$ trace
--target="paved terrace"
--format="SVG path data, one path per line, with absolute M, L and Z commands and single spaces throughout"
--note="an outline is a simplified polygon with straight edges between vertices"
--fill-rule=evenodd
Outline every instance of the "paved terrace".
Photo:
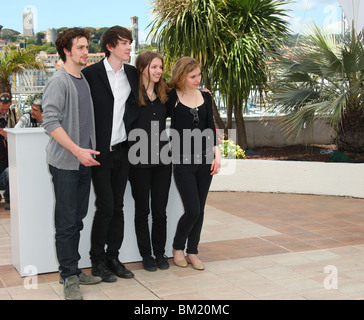
M 206 269 L 202 271 L 174 266 L 172 260 L 170 269 L 150 272 L 144 270 L 140 262 L 126 265 L 135 273 L 135 279 L 120 279 L 113 284 L 103 283 L 93 286 L 81 286 L 85 300 L 186 300 L 190 299 L 203 300 L 256 300 L 289 299 L 307 300 L 364 299 L 364 199 L 324 196 L 262 193 L 228 192 L 210 192 L 206 209 L 206 215 L 200 247 L 200 257 L 205 263 Z M 26 289 L 24 284 L 29 283 L 29 279 L 21 278 L 11 263 L 10 211 L 4 211 L 4 204 L 0 202 L 0 300 L 21 300 L 25 299 L 42 300 L 63 300 L 63 288 L 58 282 L 58 273 L 42 274 L 37 277 L 38 289 Z

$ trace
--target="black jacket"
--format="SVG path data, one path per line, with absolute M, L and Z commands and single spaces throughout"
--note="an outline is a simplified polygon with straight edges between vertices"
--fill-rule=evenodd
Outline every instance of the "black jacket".
M 101 163 L 109 151 L 112 131 L 113 115 L 113 109 L 114 99 L 107 75 L 103 60 L 83 69 L 82 72 L 89 84 L 93 101 L 95 118 L 96 134 L 96 150 L 100 152 L 100 155 L 95 158 Z M 124 121 L 127 135 L 131 129 L 131 125 L 139 115 L 140 109 L 138 101 L 138 84 L 137 71 L 135 67 L 124 63 L 124 68 L 131 88 L 131 92 L 126 102 L 126 107 L 124 115 Z

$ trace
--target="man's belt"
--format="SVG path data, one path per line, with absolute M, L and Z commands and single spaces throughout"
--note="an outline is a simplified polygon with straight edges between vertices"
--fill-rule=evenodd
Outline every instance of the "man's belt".
M 111 152 L 116 151 L 122 149 L 120 148 L 127 147 L 128 145 L 128 144 L 127 140 L 126 140 L 122 142 L 112 146 L 111 145 L 109 149 L 110 151 Z

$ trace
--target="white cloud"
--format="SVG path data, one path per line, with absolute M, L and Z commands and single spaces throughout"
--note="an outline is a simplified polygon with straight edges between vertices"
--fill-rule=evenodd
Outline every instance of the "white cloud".
M 338 0 L 321 0 L 320 3 L 323 4 L 325 3 L 330 4 L 336 5 L 340 4 L 338 2 Z
M 288 6 L 295 10 L 309 10 L 316 9 L 319 5 L 330 4 L 334 5 L 338 5 L 338 1 L 336 0 L 299 0 L 295 1 L 291 4 Z
M 301 5 L 301 10 L 311 10 L 316 8 L 317 6 L 317 1 L 309 0 L 302 0 L 304 1 L 300 1 Z
M 290 25 L 290 27 L 293 33 L 306 33 L 310 27 L 312 27 L 314 23 L 320 27 L 324 27 L 328 30 L 336 32 L 340 32 L 341 20 L 341 11 L 339 4 L 337 0 L 299 0 L 286 7 L 291 11 L 287 14 L 291 17 L 287 19 Z
M 313 25 L 314 21 L 312 18 L 307 18 L 303 19 L 302 17 L 292 17 L 289 21 L 290 25 L 289 26 L 292 31 L 292 33 L 301 33 L 299 34 L 306 33 L 306 32 L 309 27 Z
M 342 21 L 337 21 L 333 23 L 325 26 L 324 29 L 326 31 L 329 33 L 333 33 L 338 34 L 342 32 Z
M 140 30 L 139 29 L 138 35 L 138 39 L 140 44 L 142 44 L 146 43 L 146 39 L 147 35 L 145 32 L 146 31 Z
M 293 10 L 309 10 L 314 9 L 317 5 L 318 1 L 316 0 L 299 0 L 301 1 L 296 1 L 293 3 L 288 5 L 289 8 Z

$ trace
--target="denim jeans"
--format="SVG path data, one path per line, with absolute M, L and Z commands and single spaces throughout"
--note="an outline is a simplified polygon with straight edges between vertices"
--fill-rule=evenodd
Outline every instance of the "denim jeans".
M 10 202 L 9 191 L 9 175 L 8 168 L 5 168 L 3 172 L 0 175 L 0 190 L 5 190 L 3 195 L 6 202 L 8 203 Z
M 78 262 L 80 258 L 79 249 L 80 232 L 83 228 L 83 220 L 87 214 L 89 200 L 91 181 L 91 168 L 80 165 L 79 170 L 64 170 L 49 166 L 50 172 L 53 178 L 54 191 L 55 195 L 55 232 L 56 252 L 59 265 L 60 276 L 64 279 L 72 275 L 79 275 L 81 271 L 78 266 Z
M 187 247 L 186 252 L 192 254 L 197 254 L 204 217 L 204 209 L 212 178 L 210 171 L 211 164 L 176 164 L 173 166 L 174 170 L 174 176 L 176 185 L 181 197 L 184 209 L 184 213 L 181 217 L 178 223 L 173 243 L 173 248 L 177 250 L 184 250 L 187 240 Z
M 171 179 L 172 165 L 159 165 L 146 168 L 131 166 L 130 173 L 130 181 L 132 190 L 132 194 L 135 202 L 135 228 L 139 252 L 142 257 L 152 256 L 152 247 L 155 256 L 164 254 L 166 241 L 166 224 L 167 220 L 166 213 L 166 208 L 168 201 L 169 191 Z M 150 236 L 148 220 L 151 206 L 152 220 L 151 240 Z

